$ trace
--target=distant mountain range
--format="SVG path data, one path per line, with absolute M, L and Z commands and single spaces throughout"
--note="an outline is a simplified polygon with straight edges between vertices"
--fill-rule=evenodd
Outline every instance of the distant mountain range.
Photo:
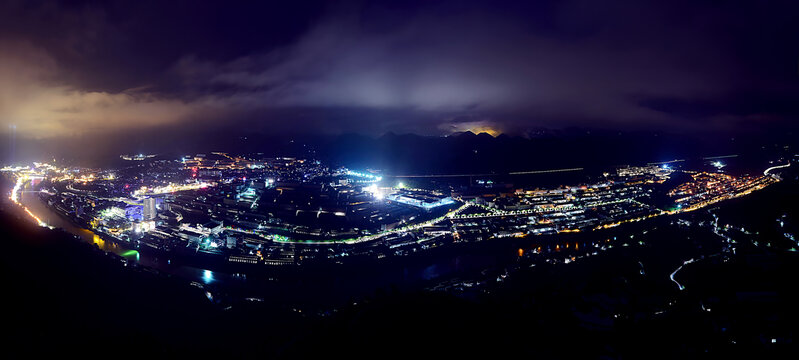
M 20 161 L 42 160 L 56 158 L 67 163 L 78 163 L 95 166 L 107 166 L 119 161 L 119 155 L 129 153 L 157 153 L 166 156 L 178 156 L 217 151 L 236 153 L 261 153 L 265 156 L 290 156 L 316 158 L 335 166 L 341 165 L 353 168 L 380 168 L 391 174 L 494 173 L 576 167 L 604 170 L 614 166 L 671 160 L 678 158 L 760 152 L 778 148 L 782 151 L 796 151 L 798 138 L 789 133 L 771 134 L 767 136 L 733 136 L 721 134 L 695 134 L 680 135 L 651 132 L 627 132 L 575 129 L 553 130 L 541 129 L 519 136 L 499 135 L 495 137 L 487 133 L 459 132 L 444 136 L 387 133 L 378 137 L 356 134 L 328 135 L 300 135 L 233 133 L 193 133 L 188 129 L 178 134 L 168 131 L 135 133 L 112 137 L 80 137 L 67 140 L 18 140 L 15 151 Z M 10 147 L 3 145 L 0 151 L 6 151 Z
M 319 156 L 332 163 L 353 166 L 370 166 L 380 168 L 391 174 L 470 173 L 500 173 L 504 172 L 579 167 L 590 169 L 606 169 L 613 166 L 672 160 L 683 157 L 708 156 L 712 154 L 724 154 L 758 148 L 756 143 L 745 142 L 731 138 L 716 138 L 665 135 L 655 133 L 581 132 L 565 132 L 542 134 L 536 137 L 509 136 L 504 134 L 494 137 L 486 133 L 475 134 L 469 131 L 441 137 L 423 136 L 411 134 L 398 135 L 391 133 L 375 138 L 358 135 L 344 135 L 327 139 L 317 143 Z

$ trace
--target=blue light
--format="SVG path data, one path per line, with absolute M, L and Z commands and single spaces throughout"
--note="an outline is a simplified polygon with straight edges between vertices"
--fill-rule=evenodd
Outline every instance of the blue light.
M 357 172 L 349 170 L 347 170 L 346 175 L 351 176 L 367 179 L 365 182 L 378 182 L 382 180 L 382 176 L 377 176 L 372 174 L 361 172 Z
M 209 270 L 204 270 L 202 278 L 203 282 L 207 284 L 211 284 L 210 283 L 215 281 L 213 274 L 213 272 Z

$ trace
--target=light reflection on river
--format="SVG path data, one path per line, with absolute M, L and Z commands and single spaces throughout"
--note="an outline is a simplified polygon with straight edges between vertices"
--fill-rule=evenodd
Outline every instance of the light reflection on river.
M 336 272 L 330 276 L 313 275 L 323 280 L 313 283 L 319 290 L 310 291 L 303 284 L 314 279 L 310 278 L 286 283 L 272 281 L 272 276 L 235 276 L 228 273 L 215 271 L 179 264 L 176 259 L 169 259 L 166 255 L 146 251 L 142 252 L 108 239 L 103 239 L 92 231 L 79 227 L 49 207 L 32 189 L 30 184 L 26 184 L 19 197 L 21 203 L 44 222 L 52 226 L 78 236 L 84 241 L 95 244 L 102 250 L 119 255 L 142 265 L 198 283 L 228 289 L 243 290 L 247 293 L 253 292 L 262 296 L 273 296 L 276 292 L 295 300 L 306 301 L 329 297 L 332 301 L 336 297 L 346 300 L 354 296 L 371 294 L 375 288 L 391 285 L 410 286 L 432 282 L 442 281 L 463 274 L 475 273 L 484 269 L 501 267 L 513 262 L 519 257 L 518 246 L 509 246 L 501 241 L 479 253 L 462 254 L 463 248 L 455 247 L 432 256 L 414 257 L 387 265 L 354 272 L 340 273 Z M 535 249 L 542 252 L 541 244 L 535 244 L 533 248 L 527 247 L 521 253 Z M 550 251 L 561 252 L 561 246 L 552 243 Z M 587 244 L 579 244 L 580 249 Z
M 83 241 L 96 244 L 101 250 L 119 255 L 129 260 L 134 260 L 142 265 L 153 268 L 167 273 L 174 274 L 192 281 L 208 283 L 208 273 L 212 273 L 211 277 L 215 282 L 225 278 L 225 274 L 188 266 L 175 264 L 169 259 L 152 254 L 137 252 L 132 252 L 128 249 L 113 241 L 103 239 L 92 231 L 77 226 L 70 221 L 53 210 L 39 198 L 38 194 L 28 182 L 20 192 L 19 197 L 20 202 L 45 223 L 56 228 L 60 228 L 69 233 L 80 237 Z
M 575 242 L 572 247 L 567 241 L 562 241 L 543 244 L 536 241 L 530 242 L 523 248 L 502 246 L 500 242 L 496 244 L 501 249 L 494 249 L 481 256 L 464 256 L 456 252 L 448 252 L 437 257 L 431 257 L 425 261 L 412 265 L 402 266 L 400 270 L 382 272 L 378 274 L 360 274 L 369 280 L 363 282 L 385 283 L 427 281 L 446 278 L 468 269 L 481 269 L 492 266 L 497 266 L 497 262 L 505 264 L 510 260 L 530 251 L 541 253 L 558 253 L 562 251 L 577 250 L 587 245 L 592 248 L 600 243 L 580 244 Z M 236 278 L 230 274 L 179 264 L 173 259 L 167 259 L 165 255 L 134 251 L 110 240 L 105 240 L 93 232 L 76 225 L 50 208 L 31 188 L 28 183 L 20 194 L 20 201 L 44 222 L 78 236 L 87 242 L 96 244 L 99 248 L 137 262 L 143 265 L 199 283 L 218 285 L 245 282 L 258 286 L 240 276 Z

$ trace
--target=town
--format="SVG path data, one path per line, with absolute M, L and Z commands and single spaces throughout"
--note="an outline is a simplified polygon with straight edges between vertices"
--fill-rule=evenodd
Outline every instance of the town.
M 726 174 L 718 165 L 715 172 L 679 169 L 670 163 L 620 167 L 596 177 L 593 183 L 548 188 L 520 187 L 486 178 L 471 179 L 469 183 L 423 187 L 374 169 L 353 170 L 345 167 L 331 168 L 316 160 L 216 152 L 169 159 L 154 155 L 121 156 L 129 163 L 117 169 L 93 169 L 41 163 L 2 169 L 16 183 L 9 196 L 42 226 L 52 226 L 27 207 L 20 194 L 28 196 L 28 201 L 37 201 L 77 226 L 91 231 L 99 237 L 130 249 L 170 253 L 177 256 L 210 258 L 240 265 L 294 266 L 312 263 L 340 263 L 349 258 L 380 258 L 400 256 L 452 243 L 482 241 L 491 239 L 601 230 L 629 222 L 695 210 L 723 200 L 738 197 L 780 181 L 777 175 L 764 174 L 737 176 Z

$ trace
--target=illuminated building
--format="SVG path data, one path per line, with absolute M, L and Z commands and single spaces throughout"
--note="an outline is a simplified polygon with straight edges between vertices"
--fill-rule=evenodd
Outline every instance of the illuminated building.
M 145 220 L 155 220 L 157 212 L 156 205 L 156 198 L 147 198 L 143 200 L 144 206 L 143 204 L 142 218 Z
M 420 192 L 406 191 L 401 191 L 387 196 L 389 200 L 403 204 L 421 208 L 428 211 L 436 207 L 455 204 L 455 201 L 450 197 L 437 196 Z

